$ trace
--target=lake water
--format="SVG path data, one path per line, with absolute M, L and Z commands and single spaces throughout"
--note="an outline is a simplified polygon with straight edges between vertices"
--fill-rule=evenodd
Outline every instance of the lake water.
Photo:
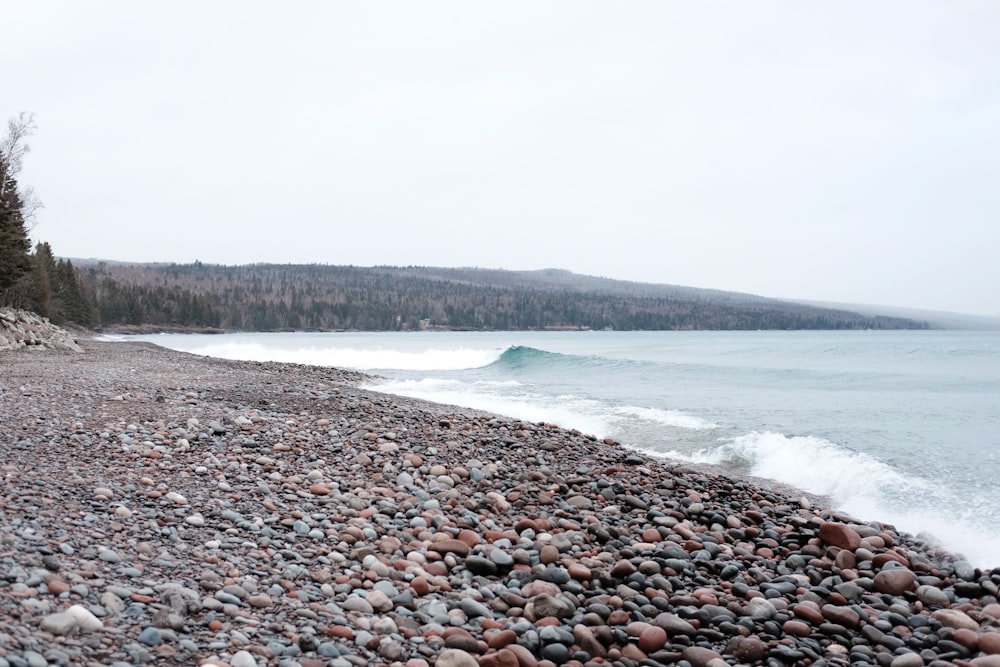
M 722 464 L 829 498 L 833 505 L 863 520 L 885 521 L 909 532 L 935 538 L 982 568 L 1000 565 L 1000 334 L 989 332 L 923 331 L 767 332 L 527 332 L 309 333 L 139 336 L 163 346 L 214 357 L 282 361 L 360 369 L 385 377 L 369 386 L 379 391 L 476 408 L 531 421 L 545 421 L 599 436 L 660 456 L 691 462 Z

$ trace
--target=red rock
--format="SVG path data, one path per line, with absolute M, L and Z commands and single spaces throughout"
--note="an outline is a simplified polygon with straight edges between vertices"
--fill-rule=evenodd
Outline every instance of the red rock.
M 590 581 L 592 577 L 592 572 L 590 568 L 578 562 L 574 562 L 567 565 L 567 570 L 571 578 L 581 581 Z
M 517 634 L 512 630 L 504 630 L 491 636 L 487 639 L 487 643 L 490 648 L 499 649 L 507 646 L 515 642 L 517 638 Z
M 556 563 L 559 559 L 559 550 L 554 546 L 546 544 L 539 551 L 540 562 L 544 564 Z
M 642 631 L 638 638 L 638 645 L 641 650 L 648 654 L 656 651 L 662 648 L 666 643 L 668 638 L 666 633 L 662 628 L 652 625 L 650 625 Z
M 593 657 L 600 657 L 602 658 L 607 656 L 607 652 L 604 646 L 597 640 L 592 631 L 588 626 L 581 624 L 576 624 L 573 629 L 574 640 L 579 647 L 588 653 Z
M 901 595 L 905 592 L 913 590 L 916 585 L 916 575 L 909 569 L 902 567 L 884 569 L 877 573 L 874 578 L 874 584 L 876 589 L 880 592 L 895 596 Z
M 527 530 L 537 530 L 537 526 L 533 520 L 525 518 L 518 521 L 514 524 L 514 530 L 519 534 Z
M 538 667 L 538 661 L 528 649 L 515 643 L 508 646 L 503 650 L 514 654 L 518 662 L 519 667 Z
M 63 580 L 57 577 L 46 578 L 46 582 L 49 593 L 57 596 L 70 590 L 69 584 Z
M 823 541 L 835 546 L 852 551 L 856 550 L 861 544 L 861 537 L 853 528 L 846 524 L 834 522 L 827 522 L 820 525 L 819 536 Z
M 486 655 L 479 657 L 478 661 L 480 667 L 519 667 L 519 661 L 516 655 L 512 652 L 506 649 L 502 649 L 496 653 Z
M 474 547 L 480 543 L 480 537 L 478 533 L 468 529 L 462 529 L 456 538 L 470 547 Z
M 657 543 L 661 541 L 662 537 L 658 530 L 654 528 L 648 528 L 643 531 L 642 536 L 642 541 L 650 543 Z
M 629 560 L 622 559 L 622 560 L 617 561 L 611 570 L 611 576 L 618 578 L 625 578 L 637 571 L 636 566 Z
M 321 483 L 317 483 L 319 484 L 314 484 L 309 487 L 309 492 L 314 495 L 328 495 L 332 492 L 328 487 Z
M 425 595 L 429 592 L 430 588 L 428 581 L 424 576 L 415 576 L 410 582 L 410 587 L 416 595 L 421 596 Z
M 630 616 L 627 611 L 620 609 L 615 609 L 609 616 L 607 620 L 607 625 L 623 625 L 629 622 Z
M 823 615 L 819 608 L 813 605 L 804 603 L 800 603 L 795 606 L 793 610 L 794 615 L 808 623 L 817 626 L 823 622 Z
M 768 645 L 758 637 L 756 635 L 747 637 L 735 637 L 728 642 L 725 652 L 732 655 L 743 664 L 760 664 L 766 656 L 768 652 Z
M 621 649 L 621 657 L 636 662 L 644 661 L 648 656 L 635 644 L 627 643 Z
M 808 636 L 812 631 L 811 627 L 809 624 L 802 621 L 794 620 L 788 620 L 783 624 L 782 629 L 785 634 L 796 636 Z
M 886 551 L 875 555 L 872 560 L 873 565 L 877 568 L 881 569 L 887 562 L 898 562 L 908 568 L 910 564 L 905 557 L 892 551 Z
M 720 654 L 710 649 L 696 646 L 692 646 L 684 649 L 682 653 L 682 658 L 688 661 L 695 667 L 706 667 L 710 661 L 717 659 L 722 659 Z
M 856 628 L 860 622 L 860 618 L 857 612 L 848 607 L 827 604 L 822 609 L 822 613 L 823 617 L 833 623 L 849 628 Z
M 973 651 L 976 651 L 978 647 L 978 637 L 975 632 L 967 628 L 961 628 L 954 631 L 952 638 L 952 640 Z
M 443 556 L 447 553 L 453 553 L 461 557 L 465 557 L 469 554 L 470 548 L 465 542 L 457 539 L 445 539 L 440 541 L 432 542 L 427 549 L 435 551 Z
M 853 569 L 857 564 L 856 559 L 853 552 L 842 548 L 836 555 L 834 561 L 836 565 L 842 569 Z
M 354 632 L 350 627 L 341 625 L 331 625 L 333 626 L 328 626 L 327 633 L 331 636 L 352 640 L 354 637 Z
M 539 580 L 534 580 L 522 586 L 521 591 L 521 595 L 526 598 L 531 598 L 535 596 L 544 594 L 554 597 L 558 596 L 561 591 L 557 585 L 550 582 Z
M 978 636 L 978 649 L 985 654 L 996 655 L 1000 655 L 1000 632 L 992 631 L 988 631 Z
M 1000 604 L 996 603 L 991 603 L 982 608 L 983 613 L 995 619 L 1000 619 Z

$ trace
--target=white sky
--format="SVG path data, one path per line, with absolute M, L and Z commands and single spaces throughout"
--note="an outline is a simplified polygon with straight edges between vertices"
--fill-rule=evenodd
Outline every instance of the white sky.
M 735 290 L 771 296 L 897 305 L 1000 315 L 1000 2 L 921 2 L 443 2 L 27 2 L 0 0 L 1 118 L 34 111 L 38 127 L 22 176 L 45 202 L 32 235 L 51 244 L 57 256 L 235 264 L 255 262 L 557 268 L 616 278 Z

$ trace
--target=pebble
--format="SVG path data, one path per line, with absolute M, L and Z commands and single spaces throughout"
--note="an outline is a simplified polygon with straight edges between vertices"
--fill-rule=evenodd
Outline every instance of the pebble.
M 2 360 L 11 377 L 30 377 L 37 410 L 28 408 L 0 381 L 0 411 L 13 438 L 0 438 L 0 665 L 96 664 L 88 652 L 97 645 L 114 667 L 170 662 L 238 667 L 359 667 L 363 665 L 505 667 L 686 664 L 707 667 L 735 664 L 985 665 L 1000 663 L 1000 570 L 980 570 L 885 524 L 861 521 L 813 502 L 699 469 L 658 460 L 546 424 L 525 422 L 364 391 L 361 376 L 338 369 L 204 359 L 144 345 L 84 342 L 84 356 L 13 355 Z

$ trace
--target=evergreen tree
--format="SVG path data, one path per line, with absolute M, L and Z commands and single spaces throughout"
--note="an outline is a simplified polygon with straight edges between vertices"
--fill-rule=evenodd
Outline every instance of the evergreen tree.
M 28 235 L 27 220 L 38 206 L 30 190 L 19 187 L 16 178 L 20 171 L 23 157 L 29 150 L 25 140 L 34 129 L 33 116 L 22 114 L 8 123 L 8 135 L 0 143 L 0 303 L 9 303 L 12 297 L 10 290 L 20 278 L 32 270 L 31 245 Z
M 52 296 L 52 283 L 56 269 L 55 261 L 50 245 L 43 242 L 36 245 L 33 260 L 33 268 L 30 279 L 29 298 L 29 306 L 33 311 L 42 316 L 53 319 Z

